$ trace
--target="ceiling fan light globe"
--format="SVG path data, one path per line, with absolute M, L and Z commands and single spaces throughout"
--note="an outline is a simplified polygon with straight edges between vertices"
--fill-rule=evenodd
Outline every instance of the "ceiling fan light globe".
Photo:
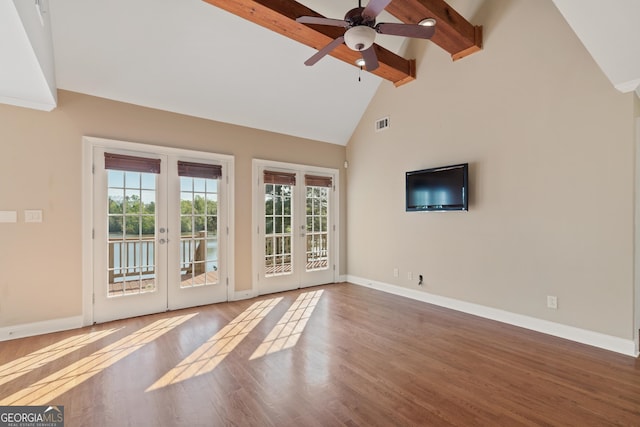
M 375 41 L 376 32 L 373 28 L 363 25 L 359 25 L 361 26 L 356 26 L 349 29 L 345 32 L 344 37 L 345 44 L 351 49 L 355 51 L 362 51 L 368 49 Z
M 433 18 L 426 18 L 417 23 L 419 25 L 427 27 L 432 27 L 436 25 L 436 20 Z

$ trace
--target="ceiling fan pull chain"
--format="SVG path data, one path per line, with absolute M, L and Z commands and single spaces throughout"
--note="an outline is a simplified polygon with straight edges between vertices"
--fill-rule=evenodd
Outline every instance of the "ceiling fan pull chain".
M 359 82 L 361 82 L 361 76 L 363 68 L 362 64 L 359 68 L 358 79 Z

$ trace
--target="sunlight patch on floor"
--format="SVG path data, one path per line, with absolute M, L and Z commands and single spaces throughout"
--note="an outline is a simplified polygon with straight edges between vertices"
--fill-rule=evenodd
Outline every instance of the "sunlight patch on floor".
M 151 391 L 195 377 L 213 371 L 218 365 L 257 325 L 283 298 L 279 297 L 256 302 L 239 315 L 170 371 L 148 388 L 146 392 Z
M 21 376 L 29 373 L 47 364 L 63 357 L 89 344 L 97 341 L 115 332 L 121 328 L 116 329 L 108 329 L 99 331 L 95 331 L 69 337 L 60 341 L 9 362 L 0 367 L 0 385 L 5 384 Z
M 193 313 L 187 315 L 177 316 L 161 319 L 126 336 L 115 342 L 79 360 L 24 389 L 0 400 L 0 406 L 11 405 L 45 405 L 64 393 L 103 371 L 114 364 L 198 314 Z
M 318 291 L 308 292 L 300 294 L 296 300 L 264 340 L 260 346 L 256 349 L 250 358 L 252 360 L 283 350 L 294 347 L 298 341 L 305 327 L 322 295 L 323 289 Z

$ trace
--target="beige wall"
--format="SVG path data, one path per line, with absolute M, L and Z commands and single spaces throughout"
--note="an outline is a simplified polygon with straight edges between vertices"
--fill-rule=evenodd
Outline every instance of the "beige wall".
M 410 288 L 502 310 L 629 339 L 633 337 L 634 135 L 634 95 L 616 92 L 549 0 L 487 0 L 471 21 L 485 27 L 485 50 L 455 63 L 439 48 L 421 40 L 408 49 L 417 55 L 418 80 L 399 88 L 383 83 L 348 146 L 348 273 L 356 277 Z M 408 170 L 470 162 L 470 212 L 410 213 L 404 212 L 404 173 Z M 374 120 L 389 115 L 392 128 L 374 133 Z M 558 296 L 559 310 L 546 309 L 546 295 Z M 424 274 L 426 286 L 418 288 L 416 274 Z M 395 267 L 400 271 L 398 279 L 392 274 Z M 410 270 L 415 280 L 406 279 Z
M 236 290 L 251 289 L 251 189 L 252 159 L 256 158 L 342 169 L 345 158 L 345 147 L 311 141 L 164 112 L 60 90 L 58 108 L 49 114 L 0 104 L 0 210 L 18 210 L 20 215 L 17 224 L 0 224 L 0 327 L 81 315 L 82 284 L 81 279 L 81 219 L 82 135 L 228 154 L 235 156 L 235 268 Z M 25 224 L 21 213 L 26 209 L 43 209 L 45 221 L 41 224 Z M 341 180 L 341 217 L 344 224 L 346 200 L 345 180 Z M 342 270 L 346 269 L 346 246 L 343 238 L 340 247 Z

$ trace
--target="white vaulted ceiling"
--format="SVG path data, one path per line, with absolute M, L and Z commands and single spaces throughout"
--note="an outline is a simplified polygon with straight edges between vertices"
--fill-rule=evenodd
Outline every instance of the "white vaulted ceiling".
M 599 0 L 553 0 L 556 6 L 605 74 L 617 89 L 624 93 L 637 90 L 640 97 L 640 0 L 618 0 L 610 2 L 603 2 Z
M 49 27 L 40 18 L 39 12 L 34 3 L 20 0 L 5 0 L 0 2 L 0 103 L 4 103 L 42 110 L 49 111 L 56 107 L 57 100 L 54 73 L 54 64 Z
M 57 0 L 52 6 L 51 14 L 56 60 L 56 73 L 59 88 L 194 116 L 328 142 L 345 144 L 380 83 L 379 77 L 368 74 L 358 83 L 358 70 L 330 57 L 313 67 L 306 67 L 302 62 L 315 51 L 302 45 L 199 0 Z
M 0 102 L 45 110 L 55 108 L 55 88 L 63 89 L 183 114 L 337 144 L 346 144 L 380 84 L 392 84 L 373 75 L 359 70 L 331 57 L 326 57 L 311 68 L 302 64 L 315 50 L 198 0 L 42 0 L 43 25 L 39 21 L 35 0 L 2 0 L 0 7 Z M 636 0 L 619 0 L 605 11 L 600 0 L 554 0 L 556 5 L 614 86 L 623 91 L 633 91 L 640 83 L 640 28 L 631 18 L 640 16 L 640 3 Z M 325 16 L 341 19 L 347 9 L 357 6 L 357 0 L 308 0 L 299 2 Z M 468 20 L 481 2 L 477 0 L 451 0 L 450 4 Z M 402 54 L 403 38 L 377 37 L 377 42 L 392 51 Z M 378 21 L 398 22 L 385 13 Z

